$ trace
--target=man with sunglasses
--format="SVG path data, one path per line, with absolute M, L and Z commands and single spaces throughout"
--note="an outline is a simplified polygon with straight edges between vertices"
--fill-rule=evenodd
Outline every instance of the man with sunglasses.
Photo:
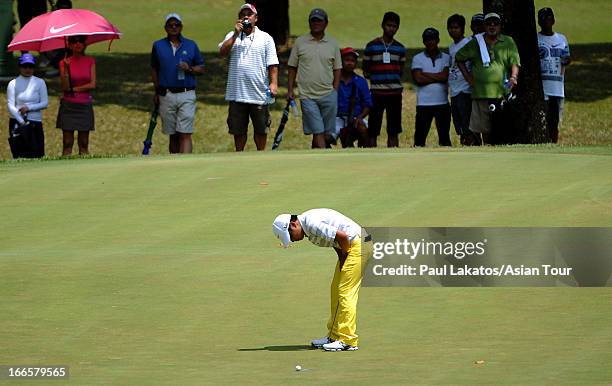
M 478 136 L 482 135 L 483 143 L 491 144 L 492 122 L 491 118 L 492 112 L 488 109 L 491 102 L 502 98 L 517 85 L 520 62 L 517 46 L 511 37 L 501 34 L 501 17 L 496 13 L 489 13 L 484 17 L 485 32 L 481 35 L 484 41 L 488 58 L 484 57 L 485 53 L 481 51 L 478 41 L 478 35 L 457 52 L 455 59 L 464 77 L 472 87 L 472 109 L 470 117 L 470 130 Z M 468 61 L 472 63 L 472 70 L 468 70 L 465 64 Z
M 159 106 L 159 110 L 162 121 L 162 130 L 164 134 L 169 135 L 169 150 L 171 154 L 192 152 L 192 136 L 196 105 L 196 96 L 195 92 L 196 84 L 195 76 L 202 74 L 204 61 L 197 44 L 193 41 L 182 36 L 182 19 L 177 13 L 171 13 L 165 17 L 165 29 L 167 37 L 154 42 L 151 55 L 152 78 L 155 89 L 154 103 Z

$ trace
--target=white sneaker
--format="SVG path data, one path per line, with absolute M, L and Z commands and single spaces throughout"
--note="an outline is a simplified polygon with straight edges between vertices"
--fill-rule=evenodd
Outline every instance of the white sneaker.
M 357 346 L 351 346 L 342 342 L 337 340 L 338 341 L 330 342 L 332 343 L 323 344 L 322 348 L 326 351 L 355 351 L 359 349 L 359 347 Z
M 324 337 L 320 339 L 315 339 L 311 341 L 311 345 L 316 348 L 322 348 L 323 346 L 324 345 L 333 342 L 333 340 L 327 336 Z

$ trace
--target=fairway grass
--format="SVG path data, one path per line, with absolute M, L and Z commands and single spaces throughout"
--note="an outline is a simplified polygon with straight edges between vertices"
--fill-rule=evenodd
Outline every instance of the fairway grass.
M 333 251 L 301 242 L 283 251 L 271 234 L 271 222 L 279 212 L 297 213 L 313 207 L 330 207 L 345 213 L 365 226 L 612 226 L 612 153 L 609 148 L 528 147 L 442 151 L 434 150 L 226 153 L 172 157 L 77 159 L 0 163 L 2 229 L 0 236 L 0 364 L 69 364 L 72 384 L 127 385 L 170 384 L 353 384 L 605 384 L 611 381 L 612 292 L 607 288 L 362 288 L 359 308 L 360 352 L 330 353 L 307 349 L 308 340 L 323 336 L 328 313 L 329 286 L 335 262 Z M 298 363 L 306 370 L 295 372 Z

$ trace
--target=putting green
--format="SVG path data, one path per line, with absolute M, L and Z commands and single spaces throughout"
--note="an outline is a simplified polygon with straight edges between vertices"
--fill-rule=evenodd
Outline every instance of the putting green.
M 364 384 L 494 384 L 545 384 L 606 383 L 611 379 L 612 292 L 607 288 L 363 288 L 359 312 L 360 352 L 325 353 L 303 347 L 311 338 L 323 336 L 328 309 L 328 293 L 335 260 L 331 251 L 302 242 L 285 251 L 278 247 L 271 233 L 271 222 L 279 212 L 298 212 L 315 207 L 331 207 L 349 215 L 365 226 L 612 226 L 612 153 L 609 148 L 556 150 L 523 148 L 464 151 L 425 150 L 328 152 L 277 152 L 141 158 L 81 159 L 38 162 L 0 163 L 2 230 L 0 234 L 0 364 L 68 364 L 74 384 L 280 384 L 305 383 Z M 295 372 L 297 363 L 305 370 Z

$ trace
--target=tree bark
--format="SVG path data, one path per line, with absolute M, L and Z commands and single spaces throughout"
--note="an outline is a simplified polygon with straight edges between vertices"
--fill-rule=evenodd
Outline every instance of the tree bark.
M 551 141 L 547 127 L 540 64 L 535 17 L 535 6 L 533 0 L 483 0 L 483 9 L 484 13 L 494 12 L 499 13 L 503 20 L 502 33 L 513 37 L 518 47 L 521 63 L 517 88 L 513 91 L 518 97 L 509 107 L 512 119 L 509 120 L 507 129 L 512 133 L 511 143 L 527 143 L 531 144 L 549 142 Z
M 252 0 L 247 2 L 252 4 L 257 8 L 258 16 L 258 27 L 272 36 L 277 47 L 287 45 L 289 34 L 289 0 Z
M 13 1 L 4 0 L 0 2 L 0 77 L 13 76 L 17 73 L 17 67 L 12 53 L 7 51 L 7 46 L 11 41 L 14 31 L 14 26 L 15 24 L 13 10 Z

